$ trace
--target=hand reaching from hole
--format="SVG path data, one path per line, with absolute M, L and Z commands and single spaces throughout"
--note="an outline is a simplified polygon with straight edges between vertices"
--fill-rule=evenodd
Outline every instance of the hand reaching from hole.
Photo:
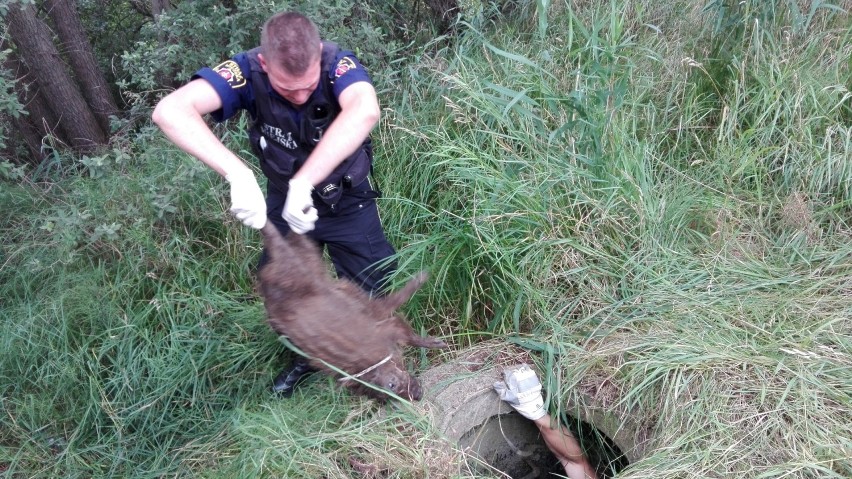
M 505 401 L 524 417 L 534 421 L 546 415 L 542 393 L 542 386 L 535 372 L 528 365 L 524 364 L 517 368 L 504 370 L 504 381 L 495 382 L 493 386 L 501 400 Z

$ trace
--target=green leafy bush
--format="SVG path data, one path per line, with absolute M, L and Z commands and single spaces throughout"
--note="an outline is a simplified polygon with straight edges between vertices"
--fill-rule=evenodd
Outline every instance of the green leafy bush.
M 122 56 L 122 64 L 127 76 L 121 83 L 123 88 L 144 92 L 177 86 L 188 80 L 193 73 L 203 66 L 214 66 L 232 55 L 258 45 L 262 26 L 267 18 L 280 10 L 293 9 L 302 12 L 316 23 L 323 38 L 339 42 L 342 46 L 355 50 L 365 64 L 381 69 L 378 60 L 386 57 L 392 46 L 385 41 L 385 34 L 371 24 L 369 16 L 349 2 L 331 4 L 311 2 L 266 1 L 262 2 L 239 0 L 228 5 L 212 0 L 178 2 L 175 7 L 159 16 L 156 22 L 148 23 L 142 28 L 137 43 Z

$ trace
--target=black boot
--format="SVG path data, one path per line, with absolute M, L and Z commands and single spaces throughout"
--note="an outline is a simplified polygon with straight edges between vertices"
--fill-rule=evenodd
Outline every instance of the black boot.
M 291 396 L 297 385 L 301 383 L 305 378 L 315 371 L 304 357 L 296 357 L 288 368 L 284 369 L 274 380 L 272 390 L 279 395 L 283 397 L 287 397 Z

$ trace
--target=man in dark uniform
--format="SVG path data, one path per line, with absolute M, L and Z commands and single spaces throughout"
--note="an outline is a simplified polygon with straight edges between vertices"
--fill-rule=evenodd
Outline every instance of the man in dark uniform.
M 379 292 L 395 265 L 386 260 L 396 252 L 385 237 L 375 200 L 378 196 L 368 178 L 373 161 L 369 133 L 379 120 L 380 108 L 369 76 L 352 51 L 340 50 L 334 43 L 322 41 L 314 23 L 297 12 L 281 12 L 268 19 L 263 28 L 260 47 L 239 54 L 213 68 L 202 68 L 189 83 L 163 98 L 154 109 L 153 120 L 172 142 L 216 171 L 230 183 L 231 212 L 247 226 L 260 230 L 269 220 L 285 235 L 292 229 L 295 233 L 308 235 L 326 249 L 339 276 L 350 279 L 372 295 Z M 251 115 L 250 141 L 267 181 L 266 200 L 251 169 L 213 134 L 202 117 L 208 113 L 218 122 L 232 117 L 242 109 Z M 287 396 L 309 369 L 305 361 L 298 358 L 274 380 L 273 390 Z M 259 263 L 265 262 L 265 251 Z

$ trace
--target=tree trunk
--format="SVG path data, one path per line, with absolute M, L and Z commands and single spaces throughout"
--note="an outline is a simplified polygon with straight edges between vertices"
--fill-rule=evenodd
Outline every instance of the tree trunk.
M 35 8 L 31 5 L 23 6 L 13 5 L 8 10 L 6 18 L 11 39 L 17 46 L 21 58 L 35 78 L 39 86 L 39 95 L 56 115 L 59 124 L 68 135 L 63 139 L 76 149 L 87 151 L 106 143 L 107 138 L 69 73 L 56 48 L 52 41 L 51 33 L 46 24 L 37 17 Z
M 38 90 L 38 86 L 25 66 L 17 57 L 15 51 L 10 51 L 3 63 L 3 68 L 14 75 L 13 87 L 19 101 L 25 109 L 25 113 L 17 117 L 10 117 L 9 120 L 13 126 L 15 133 L 11 145 L 25 145 L 30 156 L 17 163 L 24 162 L 36 165 L 44 159 L 41 146 L 43 138 L 48 135 L 60 138 L 65 137 L 64 132 L 59 132 L 56 117 L 48 106 L 44 104 Z M 4 49 L 8 46 L 0 40 L 0 48 Z
M 155 19 L 162 13 L 170 9 L 171 7 L 169 0 L 151 0 L 151 9 L 152 15 Z
M 45 5 L 61 42 L 62 49 L 71 66 L 84 97 L 95 115 L 99 125 L 104 132 L 110 132 L 110 116 L 118 114 L 118 109 L 113 99 L 111 91 L 99 67 L 79 16 L 75 3 L 68 0 L 46 0 Z

